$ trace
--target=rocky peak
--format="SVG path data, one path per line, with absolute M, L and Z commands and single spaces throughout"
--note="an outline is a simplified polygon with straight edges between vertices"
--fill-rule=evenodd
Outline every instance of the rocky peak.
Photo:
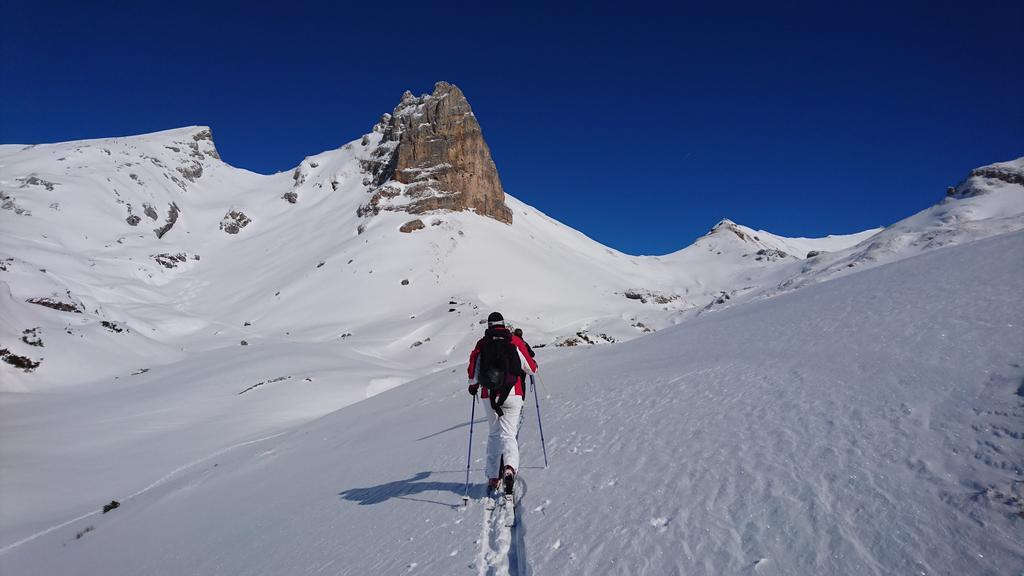
M 745 242 L 751 242 L 752 240 L 750 236 L 744 231 L 742 227 L 738 225 L 734 222 L 728 219 L 723 219 L 709 231 L 706 236 L 719 236 L 729 234 L 734 234 Z
M 512 224 L 512 213 L 505 203 L 504 190 L 480 127 L 465 96 L 457 86 L 444 82 L 437 82 L 432 93 L 417 97 L 407 90 L 392 113 L 384 115 L 373 131 L 382 133 L 380 143 L 363 164 L 363 170 L 370 175 L 371 199 L 359 208 L 359 216 L 374 215 L 383 210 L 421 214 L 436 210 L 473 211 L 508 224 Z
M 712 228 L 709 233 L 713 233 L 720 230 L 724 228 L 735 227 L 738 225 L 734 222 L 729 219 L 725 218 L 720 221 L 714 226 Z
M 990 192 L 992 189 L 1010 185 L 1024 186 L 1024 157 L 1010 161 L 992 164 L 972 170 L 967 179 L 947 191 L 947 195 L 958 198 L 964 198 L 976 196 Z
M 154 133 L 114 140 L 120 140 L 137 139 L 162 143 L 164 148 L 181 155 L 201 161 L 207 158 L 220 160 L 220 156 L 216 148 L 210 127 L 205 126 L 191 126 Z

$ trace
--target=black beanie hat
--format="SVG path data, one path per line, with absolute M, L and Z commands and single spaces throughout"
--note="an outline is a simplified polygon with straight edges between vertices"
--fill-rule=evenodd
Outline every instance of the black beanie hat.
M 498 312 L 493 312 L 488 315 L 487 321 L 489 326 L 504 326 L 504 319 L 502 315 Z

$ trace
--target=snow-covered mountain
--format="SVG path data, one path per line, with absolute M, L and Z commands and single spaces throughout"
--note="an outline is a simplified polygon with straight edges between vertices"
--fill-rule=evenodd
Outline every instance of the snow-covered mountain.
M 504 194 L 496 175 L 479 185 L 463 176 L 494 168 L 468 103 L 455 86 L 440 82 L 433 93 L 416 98 L 409 94 L 367 134 L 341 148 L 307 158 L 292 172 L 263 176 L 222 163 L 207 127 L 193 127 L 134 137 L 0 148 L 0 183 L 5 208 L 0 248 L 3 346 L 31 372 L 4 365 L 4 390 L 32 391 L 128 376 L 134 371 L 184 363 L 211 350 L 250 367 L 272 345 L 309 345 L 327 355 L 314 371 L 325 370 L 347 355 L 376 368 L 377 377 L 336 378 L 363 391 L 436 369 L 474 337 L 476 324 L 490 309 L 501 308 L 539 344 L 623 341 L 679 321 L 679 313 L 699 309 L 726 293 L 756 282 L 783 262 L 802 260 L 808 252 L 846 248 L 877 232 L 822 239 L 788 239 L 724 222 L 688 249 L 661 258 L 629 256 L 606 247 Z M 448 148 L 431 147 L 440 132 L 451 143 Z M 475 193 L 448 193 L 462 183 Z
M 537 345 L 572 355 L 571 346 L 620 343 L 745 302 L 757 301 L 944 247 L 1024 228 L 1024 158 L 977 169 L 941 203 L 888 228 L 816 239 L 786 238 L 724 220 L 691 245 L 667 256 L 630 256 L 604 246 L 505 193 L 469 105 L 455 86 L 440 82 L 431 94 L 405 97 L 367 133 L 337 149 L 308 157 L 293 171 L 263 176 L 221 162 L 208 127 L 192 127 L 138 136 L 30 146 L 0 145 L 0 407 L 0 548 L 94 509 L 98 500 L 141 490 L 162 474 L 239 444 L 271 436 L 409 381 L 414 389 L 461 389 L 463 361 L 487 313 L 498 308 Z

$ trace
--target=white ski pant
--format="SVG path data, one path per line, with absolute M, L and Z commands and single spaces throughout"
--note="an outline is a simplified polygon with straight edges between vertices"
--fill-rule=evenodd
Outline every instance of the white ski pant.
M 496 412 L 490 409 L 489 400 L 484 399 L 489 410 L 489 431 L 487 447 L 487 460 L 486 471 L 489 478 L 497 478 L 501 476 L 499 465 L 503 456 L 505 465 L 510 466 L 518 472 L 519 468 L 519 448 L 517 438 L 524 401 L 522 396 L 517 395 L 513 392 L 507 398 L 501 407 L 504 414 L 499 418 Z

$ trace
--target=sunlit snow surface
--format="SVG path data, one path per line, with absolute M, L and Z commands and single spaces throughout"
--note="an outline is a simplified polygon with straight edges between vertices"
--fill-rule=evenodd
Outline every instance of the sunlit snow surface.
M 207 128 L 192 127 L 145 135 L 32 146 L 0 145 L 0 347 L 41 364 L 30 374 L 0 362 L 0 547 L 59 521 L 94 510 L 96 500 L 136 490 L 158 470 L 170 470 L 228 446 L 279 432 L 423 375 L 463 364 L 487 313 L 497 308 L 526 332 L 533 345 L 551 345 L 584 335 L 599 344 L 633 339 L 698 313 L 739 275 L 763 279 L 797 263 L 755 261 L 758 246 L 741 241 L 733 234 L 703 238 L 708 247 L 686 257 L 632 257 L 605 247 L 509 196 L 516 223 L 512 227 L 467 212 L 422 215 L 427 228 L 407 235 L 398 230 L 412 215 L 391 213 L 360 219 L 356 210 L 369 196 L 360 161 L 372 155 L 379 133 L 306 159 L 294 171 L 265 176 L 230 167 L 218 158 Z M 220 228 L 233 212 L 242 212 L 250 222 L 231 235 Z M 78 312 L 56 310 L 27 302 L 41 297 L 74 307 Z M 178 218 L 159 239 L 155 231 L 167 226 L 174 205 Z M 126 467 L 111 465 L 113 459 L 134 463 Z M 295 205 L 283 196 L 295 191 Z
M 378 134 L 306 159 L 295 171 L 263 177 L 222 163 L 200 126 L 141 136 L 35 146 L 0 146 L 0 347 L 42 362 L 31 374 L 0 363 L 0 573 L 434 573 L 507 571 L 508 557 L 520 573 L 1000 573 L 1022 557 L 1012 542 L 1021 495 L 1020 359 L 1020 230 L 1024 228 L 1024 187 L 979 177 L 953 197 L 883 230 L 819 239 L 785 238 L 725 221 L 682 251 L 659 257 L 619 254 L 510 197 L 513 227 L 469 213 L 424 215 L 425 229 L 406 235 L 397 230 L 411 215 L 387 213 L 361 220 L 355 211 L 368 197 L 360 162 L 377 146 Z M 466 432 L 465 358 L 492 308 L 525 329 L 541 356 L 552 469 L 523 471 L 528 491 L 518 532 L 484 534 L 479 503 L 455 511 L 464 476 Z M 232 210 L 252 220 L 234 236 L 219 227 Z M 81 313 L 58 311 L 25 301 L 49 297 L 78 307 Z M 539 465 L 533 420 L 527 419 L 523 439 Z M 592 351 L 553 346 L 573 339 L 598 343 Z M 181 215 L 160 239 L 173 202 Z M 97 510 L 113 498 L 125 505 L 105 516 Z M 159 254 L 184 255 L 165 268 Z M 1024 161 L 996 165 L 1022 173 Z
M 534 410 L 528 410 L 523 429 L 525 497 L 519 526 L 507 534 L 493 534 L 483 526 L 485 512 L 478 498 L 461 508 L 470 401 L 460 369 L 446 370 L 391 390 L 278 436 L 202 459 L 135 496 L 112 491 L 124 504 L 112 513 L 92 515 L 3 551 L 0 568 L 9 574 L 439 574 L 508 573 L 507 556 L 488 554 L 507 541 L 519 574 L 1010 574 L 1024 563 L 1021 446 L 1024 424 L 1021 353 L 1024 349 L 1024 233 L 1019 232 L 925 254 L 768 300 L 707 314 L 672 329 L 617 346 L 540 351 L 542 412 L 551 466 L 543 470 Z M 483 439 L 478 422 L 473 463 L 474 496 L 479 496 Z M 128 455 L 111 457 L 109 466 L 124 470 L 135 466 Z

